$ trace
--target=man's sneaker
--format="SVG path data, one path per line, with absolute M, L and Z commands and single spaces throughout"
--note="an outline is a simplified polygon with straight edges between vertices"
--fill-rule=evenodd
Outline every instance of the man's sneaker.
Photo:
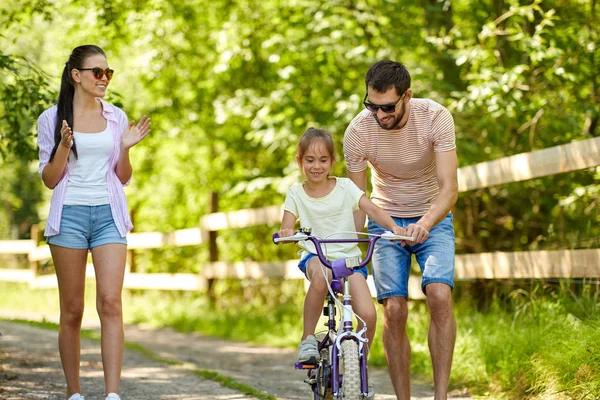
M 84 400 L 84 396 L 83 396 L 79 393 L 74 393 L 67 399 L 70 400 Z
M 302 340 L 298 347 L 298 362 L 308 364 L 316 364 L 320 359 L 320 355 L 318 349 L 318 342 L 314 335 L 309 335 L 306 339 Z
M 116 393 L 109 393 L 105 400 L 121 400 L 120 396 Z

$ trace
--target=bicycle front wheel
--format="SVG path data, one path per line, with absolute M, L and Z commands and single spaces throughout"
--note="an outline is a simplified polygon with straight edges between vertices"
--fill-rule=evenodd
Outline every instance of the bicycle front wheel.
M 342 385 L 341 389 L 344 400 L 360 400 L 361 390 L 361 381 L 358 343 L 352 340 L 343 340 L 342 345 L 343 363 L 344 367 Z

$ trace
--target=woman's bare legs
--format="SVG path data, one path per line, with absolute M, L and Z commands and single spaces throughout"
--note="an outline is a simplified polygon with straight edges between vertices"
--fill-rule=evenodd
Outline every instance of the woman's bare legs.
M 67 398 L 75 393 L 81 393 L 80 380 L 80 331 L 84 308 L 85 274 L 85 269 L 88 249 L 73 249 L 57 246 L 49 245 L 57 276 L 60 302 L 60 321 L 58 338 L 61 361 L 67 384 Z
M 126 245 L 120 244 L 106 244 L 92 249 L 92 254 L 96 277 L 97 293 L 96 303 L 101 325 L 101 346 L 106 394 L 113 392 L 119 393 L 124 343 L 124 338 L 121 297 L 125 270 L 126 256 Z

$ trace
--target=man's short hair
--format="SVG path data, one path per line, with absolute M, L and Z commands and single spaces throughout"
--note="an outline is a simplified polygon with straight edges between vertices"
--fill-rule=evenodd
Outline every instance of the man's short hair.
M 392 87 L 395 87 L 398 95 L 401 95 L 409 89 L 411 84 L 411 78 L 409 72 L 403 64 L 399 62 L 388 60 L 383 60 L 377 62 L 371 66 L 366 75 L 365 79 L 366 89 L 370 87 L 378 93 L 384 93 Z

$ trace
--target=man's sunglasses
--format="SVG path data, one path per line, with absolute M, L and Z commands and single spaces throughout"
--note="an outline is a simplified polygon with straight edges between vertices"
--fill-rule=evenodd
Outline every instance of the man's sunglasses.
M 396 109 L 397 104 L 404 98 L 406 92 L 394 103 L 393 103 L 381 105 L 374 104 L 367 101 L 368 93 L 366 93 L 364 98 L 363 101 L 365 108 L 374 113 L 377 113 L 380 108 L 384 113 L 394 113 Z
M 105 74 L 109 82 L 112 78 L 114 73 L 113 69 L 108 68 L 104 70 L 102 68 L 98 67 L 93 67 L 95 68 L 76 68 L 81 71 L 90 70 L 92 71 L 95 78 L 95 79 L 100 80 Z

